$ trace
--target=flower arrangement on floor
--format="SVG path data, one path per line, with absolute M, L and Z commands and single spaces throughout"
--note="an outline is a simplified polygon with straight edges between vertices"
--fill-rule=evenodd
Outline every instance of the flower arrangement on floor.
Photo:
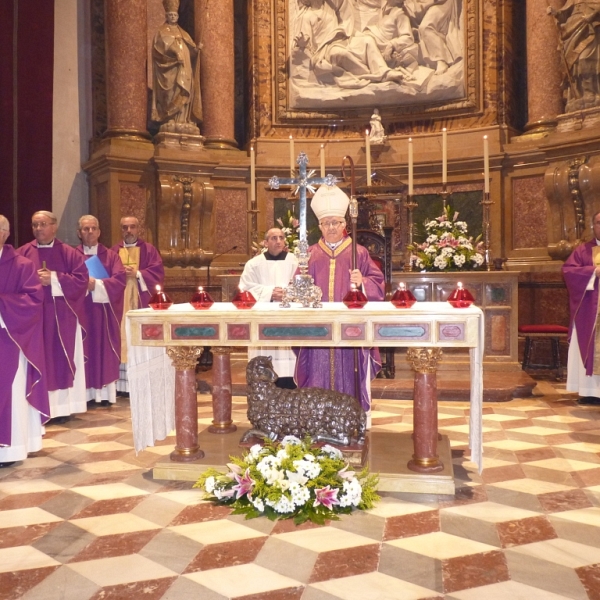
M 425 223 L 426 238 L 424 243 L 410 245 L 409 249 L 412 253 L 412 263 L 418 270 L 431 271 L 461 271 L 478 269 L 485 261 L 481 249 L 480 236 L 475 240 L 467 234 L 468 227 L 466 221 L 458 221 L 458 212 L 447 206 L 441 216 Z
M 288 210 L 284 217 L 276 219 L 276 226 L 278 225 L 281 229 L 286 239 L 286 244 L 290 252 L 295 252 L 299 242 L 299 221 L 292 210 Z M 266 241 L 262 240 L 261 242 L 253 242 L 253 246 L 254 256 L 267 251 Z
M 231 457 L 232 462 L 227 464 L 229 471 L 224 474 L 212 467 L 204 472 L 194 486 L 205 490 L 205 497 L 234 507 L 233 514 L 244 514 L 247 519 L 264 516 L 271 520 L 293 518 L 297 526 L 309 520 L 317 524 L 323 524 L 328 520 L 339 520 L 338 514 L 349 514 L 355 509 L 371 509 L 379 498 L 376 492 L 378 477 L 369 473 L 366 467 L 358 473 L 351 470 L 340 450 L 329 445 L 314 446 L 308 436 L 304 441 L 294 436 L 287 436 L 280 442 L 265 441 L 264 447 L 257 443 L 242 457 Z

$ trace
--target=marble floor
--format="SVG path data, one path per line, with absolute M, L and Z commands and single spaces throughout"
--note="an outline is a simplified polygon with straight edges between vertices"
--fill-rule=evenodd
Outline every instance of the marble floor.
M 95 408 L 61 426 L 48 427 L 43 450 L 13 467 L 0 470 L 0 598 L 36 600 L 190 599 L 215 600 L 497 600 L 536 600 L 583 599 L 600 600 L 600 407 L 578 407 L 574 398 L 547 382 L 539 384 L 537 397 L 483 405 L 485 468 L 480 476 L 469 459 L 466 444 L 468 403 L 440 402 L 440 430 L 451 438 L 457 491 L 455 497 L 428 497 L 386 493 L 374 510 L 356 513 L 322 527 L 256 519 L 247 521 L 203 500 L 190 483 L 152 480 L 151 467 L 172 451 L 173 436 L 136 456 L 133 448 L 128 400 L 122 398 L 111 408 Z M 373 426 L 384 431 L 406 431 L 411 429 L 412 403 L 404 400 L 375 400 Z M 201 427 L 210 424 L 211 396 L 198 395 Z M 245 397 L 234 397 L 234 419 L 245 425 Z

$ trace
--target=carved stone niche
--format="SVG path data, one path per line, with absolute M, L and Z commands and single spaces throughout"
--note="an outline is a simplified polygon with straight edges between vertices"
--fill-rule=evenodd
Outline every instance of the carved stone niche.
M 197 173 L 173 172 L 164 172 L 159 169 L 157 175 L 157 215 L 158 247 L 166 267 L 204 267 L 209 265 L 213 257 L 214 239 L 215 226 L 214 221 L 214 190 L 207 177 Z
M 551 165 L 545 173 L 545 188 L 550 207 L 548 221 L 548 253 L 553 259 L 565 260 L 577 245 L 590 238 L 591 217 L 600 211 L 600 156 L 595 156 L 590 159 L 586 156 L 581 156 L 574 159 Z

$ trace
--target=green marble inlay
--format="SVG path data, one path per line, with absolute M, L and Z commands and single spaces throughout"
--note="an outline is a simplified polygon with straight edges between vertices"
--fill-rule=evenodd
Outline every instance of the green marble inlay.
M 329 335 L 329 331 L 327 327 L 317 326 L 267 326 L 262 329 L 262 333 L 264 337 L 275 338 L 285 338 L 306 337 L 321 338 Z
M 194 338 L 201 337 L 205 338 L 209 337 L 213 337 L 217 334 L 215 327 L 210 326 L 206 327 L 195 327 L 191 326 L 189 327 L 177 327 L 174 329 L 174 333 L 177 338 Z
M 495 286 L 491 288 L 491 298 L 493 303 L 499 303 L 506 302 L 507 291 L 504 287 L 500 286 Z
M 426 329 L 421 326 L 383 326 L 378 329 L 378 332 L 381 337 L 398 338 L 418 338 L 423 337 L 426 333 Z

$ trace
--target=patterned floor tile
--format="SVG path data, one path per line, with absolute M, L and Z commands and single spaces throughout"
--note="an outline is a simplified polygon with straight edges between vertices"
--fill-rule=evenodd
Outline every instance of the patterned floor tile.
M 10 510 L 0 512 L 0 529 L 5 528 L 32 525 L 62 521 L 62 519 L 38 507 L 25 508 Z
M 264 535 L 252 529 L 225 519 L 221 520 L 213 520 L 169 527 L 169 530 L 179 535 L 182 535 L 202 544 L 213 544 L 244 540 L 261 537 Z
M 111 535 L 150 530 L 155 529 L 159 529 L 159 526 L 135 515 L 130 513 L 118 513 L 86 518 L 74 519 L 70 522 L 82 529 L 97 536 Z
M 319 553 L 369 545 L 373 543 L 371 539 L 341 530 L 327 527 L 280 534 L 277 537 L 281 540 L 308 550 Z
M 178 575 L 172 571 L 140 555 L 134 555 L 120 556 L 67 564 L 68 568 L 88 579 L 100 587 L 115 586 L 140 581 L 154 580 L 160 578 L 168 578 Z
M 316 583 L 309 585 L 302 600 L 318 600 L 319 596 L 313 593 L 316 589 L 328 593 L 330 598 L 344 600 L 430 600 L 441 597 L 435 591 L 377 572 L 371 572 L 365 574 Z
M 291 578 L 280 575 L 274 572 L 254 564 L 246 564 L 227 568 L 195 572 L 184 576 L 208 590 L 216 592 L 225 598 L 240 598 L 252 595 L 263 594 L 276 590 L 294 589 L 302 586 L 299 582 Z
M 4 548 L 0 549 L 0 572 L 6 573 L 7 572 L 28 570 L 31 569 L 38 569 L 44 567 L 58 566 L 60 563 L 44 553 L 31 546 L 17 546 L 9 548 Z

